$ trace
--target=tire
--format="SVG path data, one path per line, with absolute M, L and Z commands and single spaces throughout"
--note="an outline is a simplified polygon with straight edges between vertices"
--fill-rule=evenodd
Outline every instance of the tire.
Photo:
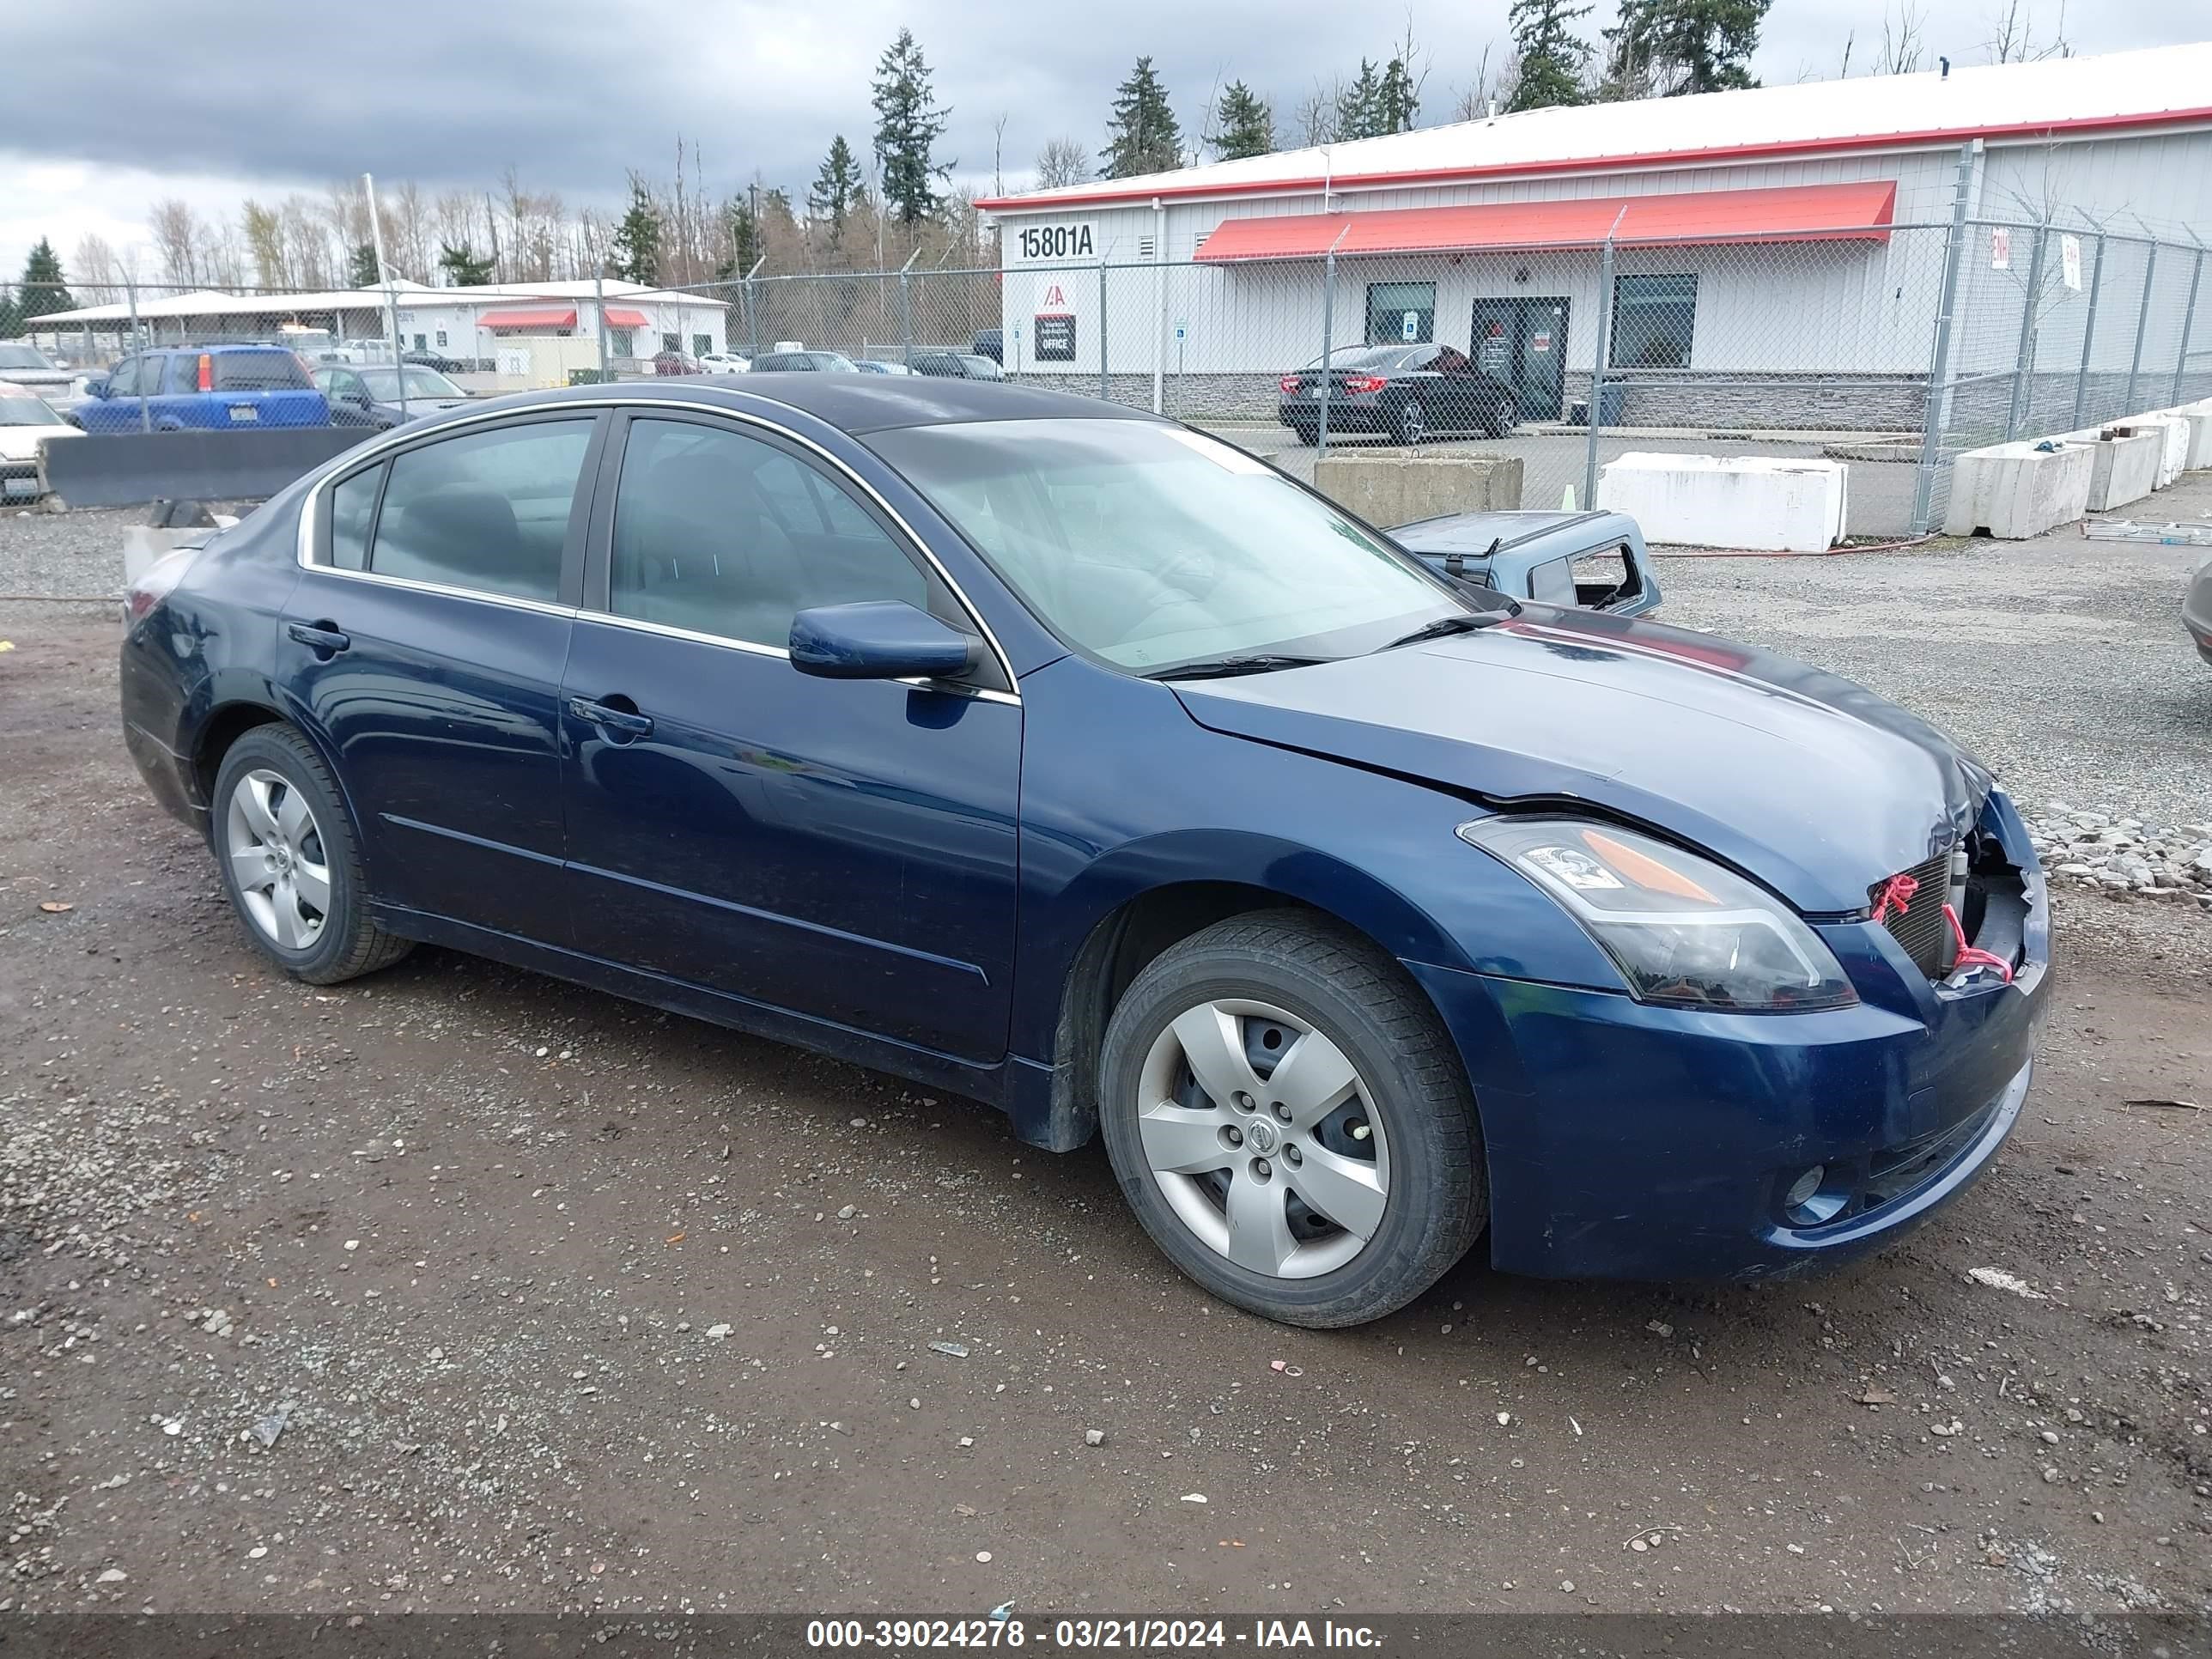
M 234 742 L 218 769 L 210 809 L 210 836 L 227 896 L 252 945 L 285 972 L 309 984 L 331 985 L 389 966 L 410 952 L 413 943 L 387 933 L 371 919 L 356 832 L 322 757 L 295 728 L 280 722 L 252 727 Z M 297 829 L 303 808 L 307 827 Z
M 1219 1298 L 1282 1323 L 1323 1328 L 1354 1326 L 1394 1311 L 1425 1291 L 1468 1252 L 1487 1221 L 1486 1183 L 1476 1108 L 1456 1051 L 1435 1011 L 1388 956 L 1341 925 L 1301 910 L 1274 910 L 1231 917 L 1170 947 L 1138 975 L 1110 1018 L 1100 1060 L 1102 1136 L 1125 1198 L 1155 1243 L 1181 1271 Z M 1203 1062 L 1225 1093 L 1241 1060 L 1261 1089 L 1250 1109 L 1215 1103 L 1183 1044 L 1182 1033 L 1225 1036 Z M 1287 1073 L 1311 1035 L 1328 1040 L 1311 1054 L 1348 1063 L 1349 1090 L 1303 1089 Z M 1298 1109 L 1296 1121 L 1280 1121 L 1265 1091 L 1281 1082 Z M 1249 1223 L 1240 1233 L 1228 1224 L 1232 1203 Z M 1297 1074 L 1308 1084 L 1327 1079 L 1329 1066 Z M 1225 1170 L 1202 1169 L 1218 1146 Z
M 1503 439 L 1510 435 L 1516 424 L 1515 410 L 1510 404 L 1501 405 L 1494 411 L 1486 429 L 1488 436 L 1493 439 Z
M 1419 445 L 1427 430 L 1425 411 L 1419 397 L 1409 397 L 1391 416 L 1390 430 L 1395 441 L 1401 447 L 1411 447 Z

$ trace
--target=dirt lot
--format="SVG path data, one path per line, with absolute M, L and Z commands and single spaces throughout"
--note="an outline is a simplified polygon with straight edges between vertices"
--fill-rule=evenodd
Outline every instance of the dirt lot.
M 9 1499 L 0 1609 L 331 1610 L 617 1607 L 977 1613 L 1013 1597 L 1026 1610 L 2108 1609 L 2212 1606 L 2212 1391 L 2203 1318 L 2212 1274 L 2212 1113 L 2137 1100 L 2212 1102 L 2204 917 L 2085 894 L 2060 899 L 2068 945 L 2034 1096 L 1992 1175 L 1935 1224 L 1870 1264 L 1800 1284 L 1716 1290 L 1516 1282 L 1469 1261 L 1401 1316 L 1352 1334 L 1294 1334 L 1214 1305 L 1162 1265 L 1124 1214 L 1097 1148 L 1061 1159 L 1020 1147 L 987 1109 L 511 970 L 434 951 L 331 993 L 297 986 L 262 966 L 223 908 L 206 850 L 150 804 L 114 737 L 113 624 L 85 610 L 1 605 L 0 903 L 0 1497 Z M 1968 1278 L 1978 1267 L 2016 1275 L 2026 1295 Z

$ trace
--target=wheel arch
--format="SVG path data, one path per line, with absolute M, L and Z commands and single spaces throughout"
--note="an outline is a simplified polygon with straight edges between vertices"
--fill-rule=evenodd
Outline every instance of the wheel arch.
M 328 769 L 345 808 L 358 825 L 359 817 L 343 771 L 322 736 L 270 700 L 242 695 L 213 706 L 200 722 L 187 748 L 194 782 L 209 808 L 209 831 L 211 836 L 216 818 L 215 781 L 228 751 L 246 732 L 271 724 L 289 726 L 314 749 Z
M 1302 909 L 1346 928 L 1395 963 L 1406 959 L 1462 963 L 1464 953 L 1420 908 L 1366 872 L 1312 849 L 1269 843 L 1244 848 L 1249 860 L 1215 860 L 1217 873 L 1167 876 L 1139 883 L 1114 883 L 1109 872 L 1094 868 L 1088 884 L 1094 894 L 1109 886 L 1115 889 L 1103 903 L 1087 907 L 1092 916 L 1053 976 L 1054 997 L 1043 1040 L 1018 1052 L 1048 1053 L 1051 1066 L 1048 1121 L 1044 1136 L 1025 1135 L 1056 1150 L 1071 1150 L 1087 1142 L 1097 1130 L 1100 1053 L 1108 1022 L 1127 988 L 1143 968 L 1173 945 L 1228 917 L 1266 909 Z M 1436 1005 L 1413 975 L 1406 981 L 1433 1009 Z

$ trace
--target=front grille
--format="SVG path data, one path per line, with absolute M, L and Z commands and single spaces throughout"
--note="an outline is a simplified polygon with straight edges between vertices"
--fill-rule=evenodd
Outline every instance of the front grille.
M 1893 905 L 1884 922 L 1916 965 L 1930 980 L 1942 976 L 1949 929 L 1942 910 L 1949 896 L 1951 854 L 1947 851 L 1904 872 L 1918 884 L 1901 913 Z M 1888 882 L 1875 883 L 1869 890 L 1870 902 L 1878 902 Z

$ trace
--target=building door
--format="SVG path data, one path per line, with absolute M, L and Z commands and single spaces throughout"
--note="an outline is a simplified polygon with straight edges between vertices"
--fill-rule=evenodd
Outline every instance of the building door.
M 1570 301 L 1565 296 L 1516 297 L 1477 299 L 1473 307 L 1470 355 L 1482 371 L 1512 386 L 1521 420 L 1557 419 L 1562 411 Z

